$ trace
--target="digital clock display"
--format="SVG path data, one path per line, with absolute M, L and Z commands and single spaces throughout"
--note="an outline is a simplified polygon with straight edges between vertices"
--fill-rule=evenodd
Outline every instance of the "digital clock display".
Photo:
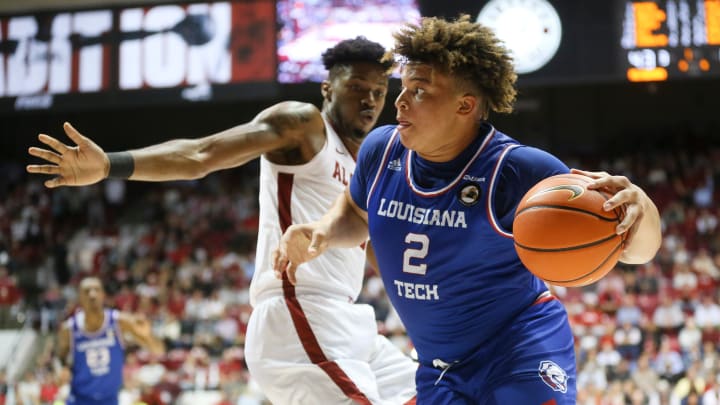
M 623 6 L 623 30 L 621 38 L 621 46 L 623 50 L 623 61 L 627 79 L 634 82 L 647 81 L 659 81 L 683 77 L 696 77 L 720 75 L 720 0 L 658 0 L 654 1 L 624 1 Z

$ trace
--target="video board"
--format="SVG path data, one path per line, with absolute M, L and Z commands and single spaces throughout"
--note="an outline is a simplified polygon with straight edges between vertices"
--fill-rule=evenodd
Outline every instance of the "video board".
M 275 78 L 275 2 L 270 0 L 166 4 L 152 6 L 51 12 L 0 17 L 0 109 L 21 110 L 73 106 L 132 103 L 139 101 L 143 104 L 155 101 L 191 101 L 258 96 L 272 89 Z

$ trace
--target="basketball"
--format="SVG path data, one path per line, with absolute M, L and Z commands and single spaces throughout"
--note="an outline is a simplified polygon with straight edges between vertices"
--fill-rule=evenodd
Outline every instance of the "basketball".
M 604 277 L 616 264 L 622 251 L 625 234 L 617 235 L 615 231 L 623 216 L 622 210 L 604 211 L 602 207 L 604 203 L 611 195 L 601 191 L 587 189 L 587 185 L 593 182 L 592 178 L 577 174 L 561 174 L 544 179 L 529 190 L 518 205 L 513 224 L 514 244 L 519 257 L 525 266 L 536 276 L 553 285 L 573 287 L 588 285 Z

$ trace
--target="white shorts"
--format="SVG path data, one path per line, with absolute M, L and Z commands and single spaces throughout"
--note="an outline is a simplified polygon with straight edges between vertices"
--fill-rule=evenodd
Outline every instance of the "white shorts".
M 270 401 L 275 405 L 362 404 L 401 405 L 415 397 L 415 373 L 418 365 L 382 336 L 378 335 L 373 307 L 314 295 L 298 295 L 295 300 L 287 300 L 281 296 L 269 297 L 257 303 L 250 318 L 245 343 L 245 357 L 250 372 Z

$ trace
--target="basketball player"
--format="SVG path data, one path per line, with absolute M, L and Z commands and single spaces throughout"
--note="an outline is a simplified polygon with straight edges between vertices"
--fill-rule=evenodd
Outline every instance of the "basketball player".
M 339 404 L 346 403 L 401 404 L 413 398 L 415 393 L 414 375 L 417 365 L 378 333 L 372 307 L 354 303 L 360 292 L 364 270 L 365 251 L 361 241 L 353 249 L 338 249 L 306 266 L 306 271 L 296 285 L 274 278 L 270 250 L 278 244 L 283 231 L 292 224 L 318 219 L 345 188 L 355 168 L 354 158 L 363 139 L 375 123 L 384 106 L 388 83 L 388 73 L 393 63 L 382 59 L 386 50 L 380 45 L 360 37 L 342 42 L 323 53 L 323 61 L 329 72 L 328 79 L 321 84 L 323 111 L 308 103 L 283 102 L 262 111 L 250 122 L 204 138 L 175 140 L 133 151 L 106 154 L 101 148 L 66 123 L 65 132 L 78 146 L 69 147 L 46 135 L 40 135 L 40 140 L 55 151 L 31 148 L 29 153 L 53 164 L 28 166 L 28 172 L 57 175 L 45 183 L 49 187 L 92 184 L 109 176 L 151 181 L 198 178 L 217 170 L 239 166 L 260 156 L 260 219 L 255 273 L 250 287 L 251 303 L 254 308 L 248 327 L 245 348 L 247 364 L 251 373 L 271 401 L 278 404 Z
M 67 401 L 67 405 L 118 405 L 118 394 L 123 384 L 124 345 L 123 336 L 131 335 L 134 342 L 155 354 L 164 354 L 163 343 L 152 335 L 150 322 L 144 318 L 104 307 L 105 294 L 100 279 L 93 277 L 82 279 L 79 285 L 79 304 L 81 309 L 64 322 L 59 333 L 57 350 L 58 360 L 71 369 L 70 391 Z
M 524 268 L 513 247 L 512 226 L 514 210 L 523 195 L 533 185 L 547 176 L 570 171 L 564 164 L 547 152 L 525 146 L 495 129 L 487 121 L 489 111 L 510 112 L 515 98 L 515 75 L 509 54 L 488 28 L 472 23 L 467 15 L 453 22 L 427 17 L 418 25 L 409 25 L 395 35 L 395 51 L 404 61 L 401 92 L 395 101 L 398 125 L 381 127 L 370 133 L 360 150 L 357 167 L 348 189 L 319 221 L 288 228 L 274 256 L 274 269 L 292 281 L 304 277 L 303 261 L 317 260 L 321 253 L 337 254 L 337 247 L 355 246 L 370 235 L 385 287 L 416 348 L 420 363 L 417 375 L 417 404 L 499 404 L 552 405 L 575 404 L 575 365 L 573 338 L 563 306 L 549 293 L 544 283 Z M 658 210 L 644 192 L 625 177 L 577 171 L 595 179 L 592 188 L 605 188 L 613 195 L 606 204 L 607 211 L 624 205 L 627 214 L 617 228 L 618 233 L 630 232 L 621 259 L 628 264 L 650 261 L 661 243 Z

